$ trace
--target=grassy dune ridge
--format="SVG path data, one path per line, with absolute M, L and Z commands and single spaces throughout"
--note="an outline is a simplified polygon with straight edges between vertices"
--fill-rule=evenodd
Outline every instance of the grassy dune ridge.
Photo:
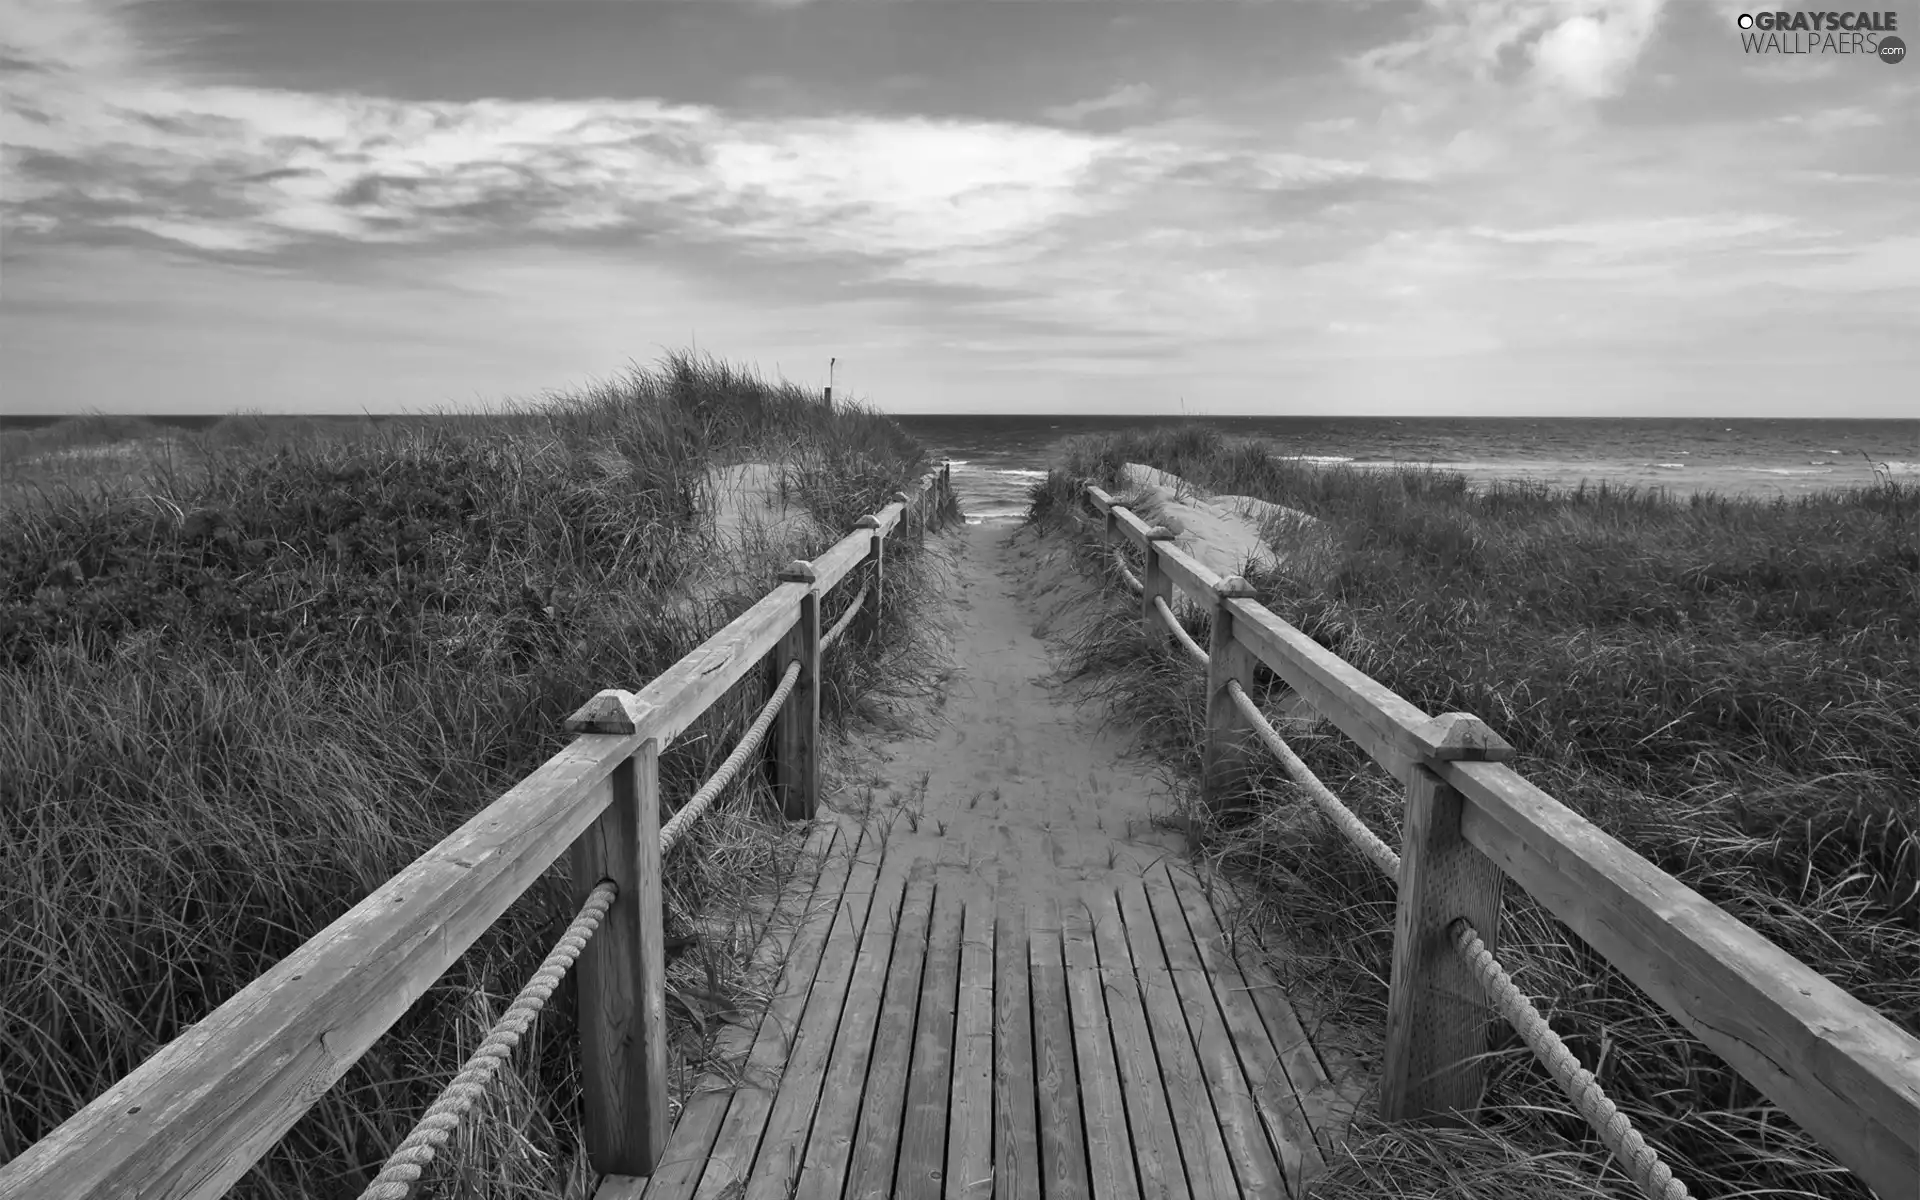
M 368 893 L 565 744 L 564 717 L 603 686 L 639 687 L 765 593 L 687 596 L 679 570 L 693 555 L 718 555 L 769 586 L 792 546 L 712 543 L 697 515 L 709 467 L 774 461 L 831 544 L 926 469 L 923 449 L 889 420 L 715 363 L 675 355 L 657 369 L 503 414 L 308 426 L 244 416 L 161 444 L 139 425 L 108 417 L 8 437 L 0 455 L 12 483 L 0 532 L 0 927 L 0 1160 L 10 1159 Z M 236 1191 L 235 1195 L 354 1195 L 457 1067 L 570 918 L 563 860 L 369 1053 Z M 683 1085 L 740 989 L 756 925 L 744 917 L 781 885 L 797 844 L 755 783 L 724 798 L 668 861 L 668 939 L 695 939 L 674 959 L 669 1010 Z M 441 1195 L 584 1194 L 569 994 L 560 994 L 434 1176 Z M 859 626 L 825 664 L 822 716 L 831 728 L 917 674 L 918 553 L 905 538 L 889 548 L 887 614 L 869 639 Z M 764 697 L 750 681 L 680 738 L 661 760 L 663 791 L 676 804 L 717 766 Z
M 1056 472 L 1034 491 L 1030 520 L 1072 530 L 1097 566 L 1097 527 L 1072 521 L 1075 478 L 1117 488 L 1124 462 L 1155 465 L 1209 491 L 1254 496 L 1312 513 L 1335 535 L 1288 568 L 1253 577 L 1264 603 L 1320 643 L 1428 711 L 1474 711 L 1517 747 L 1522 774 L 1907 1029 L 1920 1029 L 1920 489 L 1906 482 L 1781 502 L 1502 484 L 1472 490 L 1461 476 L 1423 470 L 1383 472 L 1278 461 L 1262 446 L 1198 427 L 1073 439 L 1059 448 Z M 1536 905 L 1511 887 L 1500 957 L 1562 1035 L 1697 1196 L 1864 1196 L 1869 1194 L 1775 1108 Z M 1295 952 L 1276 966 L 1343 1018 L 1350 1049 L 1377 1063 L 1390 969 L 1394 895 L 1273 763 L 1258 780 L 1266 800 L 1252 824 L 1214 831 L 1208 850 L 1259 884 Z M 1346 1161 L 1319 1187 L 1319 1196 L 1566 1196 L 1635 1194 L 1522 1042 L 1504 1025 L 1496 1029 L 1492 1086 L 1481 1129 L 1451 1134 L 1359 1124 Z M 1095 621 L 1072 649 L 1076 676 L 1119 715 L 1144 725 L 1149 743 L 1189 785 L 1197 775 L 1204 722 L 1202 674 L 1167 652 L 1141 656 L 1137 631 Z M 1292 739 L 1303 758 L 1389 842 L 1399 841 L 1401 791 L 1329 725 Z M 1116 591 L 1113 614 L 1137 609 Z

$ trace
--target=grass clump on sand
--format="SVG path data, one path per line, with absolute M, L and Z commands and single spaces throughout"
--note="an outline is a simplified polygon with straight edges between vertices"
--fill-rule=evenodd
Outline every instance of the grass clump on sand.
M 1094 563 L 1098 526 L 1075 520 L 1074 478 L 1115 487 L 1125 462 L 1149 463 L 1207 490 L 1266 499 L 1316 516 L 1332 536 L 1252 581 L 1272 611 L 1428 712 L 1476 712 L 1518 749 L 1517 771 L 1909 1031 L 1920 1032 L 1920 550 L 1920 488 L 1900 483 L 1779 501 L 1499 483 L 1475 490 L 1461 476 L 1426 470 L 1367 471 L 1276 460 L 1263 445 L 1195 426 L 1073 439 L 1060 447 L 1056 472 L 1035 490 L 1029 520 L 1072 531 Z M 1867 1190 L 1748 1084 L 1517 888 L 1510 886 L 1500 956 L 1520 986 L 1696 1196 L 1868 1196 Z M 1250 824 L 1214 831 L 1209 850 L 1255 882 L 1292 947 L 1278 966 L 1298 989 L 1340 1012 L 1361 1061 L 1379 1062 L 1390 966 L 1395 893 L 1272 763 L 1258 779 L 1263 802 Z M 1630 1185 L 1519 1038 L 1502 1022 L 1494 1031 L 1491 1083 L 1479 1131 L 1439 1132 L 1361 1122 L 1317 1196 L 1634 1195 Z M 1138 625 L 1093 621 L 1073 649 L 1077 676 L 1144 733 L 1184 781 L 1196 777 L 1204 725 L 1202 673 L 1168 651 L 1141 655 Z M 1401 789 L 1324 721 L 1291 741 L 1315 772 L 1391 844 L 1399 843 Z M 1111 616 L 1138 609 L 1132 595 L 1115 588 Z
M 708 470 L 737 460 L 779 463 L 820 530 L 816 554 L 925 470 L 923 449 L 889 420 L 709 361 L 673 356 L 659 369 L 513 412 L 317 426 L 240 417 L 154 453 L 143 470 L 90 473 L 86 424 L 9 438 L 3 457 L 36 480 L 10 494 L 0 537 L 0 925 L 0 1162 L 15 1156 L 469 818 L 567 742 L 563 719 L 602 687 L 638 688 L 766 592 L 690 596 L 679 579 L 690 556 L 724 554 L 768 585 L 794 547 L 715 542 L 699 515 Z M 373 1048 L 237 1189 L 235 1195 L 356 1195 L 572 918 L 563 860 Z M 668 943 L 685 945 L 670 969 L 675 1071 L 685 1084 L 729 1003 L 740 1000 L 754 920 L 794 863 L 796 843 L 756 782 L 723 798 L 668 859 Z M 583 1195 L 590 1181 L 580 1144 L 571 998 L 560 994 L 430 1178 L 440 1196 Z M 824 666 L 823 717 L 830 727 L 913 675 L 919 551 L 904 538 L 889 547 L 887 610 L 876 629 L 858 623 Z M 680 803 L 728 753 L 765 690 L 750 680 L 674 743 L 660 764 L 667 804 Z M 123 444 L 128 431 L 95 418 L 99 438 Z

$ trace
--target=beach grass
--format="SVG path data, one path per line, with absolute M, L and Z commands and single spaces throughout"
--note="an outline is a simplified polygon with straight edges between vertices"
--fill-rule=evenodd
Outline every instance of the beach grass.
M 192 436 L 121 417 L 89 417 L 3 439 L 0 462 L 8 481 L 0 523 L 0 928 L 0 1162 L 16 1155 L 369 893 L 568 742 L 562 721 L 602 687 L 638 688 L 760 597 L 765 587 L 703 595 L 683 587 L 688 562 L 720 555 L 739 578 L 771 580 L 794 547 L 746 539 L 715 547 L 696 516 L 711 467 L 772 462 L 818 527 L 821 551 L 926 469 L 924 450 L 887 418 L 711 360 L 675 354 L 654 369 L 496 413 L 336 423 L 238 415 Z M 234 1196 L 352 1196 L 372 1176 L 544 956 L 572 915 L 564 858 L 372 1048 L 235 1190 Z M 751 952 L 801 844 L 753 779 L 721 799 L 667 860 L 671 1065 L 683 1096 L 735 1005 L 752 1009 Z M 586 1195 L 569 980 L 428 1181 L 433 1195 L 466 1197 Z M 831 730 L 890 689 L 913 688 L 922 660 L 920 555 L 905 537 L 889 547 L 887 611 L 868 637 L 858 625 L 823 667 L 823 724 Z M 661 760 L 663 795 L 678 804 L 722 761 L 764 696 L 750 681 L 679 737 Z
M 1902 481 L 1781 501 L 1498 482 L 1479 487 L 1443 470 L 1369 470 L 1278 460 L 1269 446 L 1196 426 L 1085 437 L 1057 446 L 1055 472 L 1033 492 L 1029 521 L 1074 536 L 1090 569 L 1111 571 L 1075 491 L 1079 479 L 1119 489 L 1123 463 L 1151 464 L 1214 494 L 1248 495 L 1307 512 L 1330 534 L 1252 581 L 1273 612 L 1428 712 L 1475 712 L 1517 748 L 1516 770 L 1910 1032 L 1920 1029 L 1920 485 Z M 1509 886 L 1499 956 L 1558 1032 L 1697 1197 L 1867 1197 L 1871 1193 L 1766 1099 L 1516 887 Z M 1273 967 L 1324 1018 L 1320 1038 L 1361 1065 L 1379 1062 L 1390 968 L 1395 893 L 1273 763 L 1260 769 L 1255 819 L 1209 832 L 1203 850 L 1248 882 L 1288 948 Z M 1488 1099 L 1474 1131 L 1383 1126 L 1363 1112 L 1316 1197 L 1633 1196 L 1633 1188 L 1516 1034 L 1495 1028 Z M 1105 620 L 1092 619 L 1070 648 L 1070 674 L 1159 754 L 1191 798 L 1204 730 L 1204 675 L 1165 649 L 1142 653 L 1135 598 L 1115 587 Z M 1399 841 L 1401 789 L 1324 721 L 1292 742 L 1303 760 L 1392 845 Z

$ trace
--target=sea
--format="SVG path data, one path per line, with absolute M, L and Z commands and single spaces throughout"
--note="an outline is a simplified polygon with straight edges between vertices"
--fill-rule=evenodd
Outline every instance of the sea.
M 1703 492 L 1758 497 L 1795 497 L 1825 489 L 1864 486 L 1888 474 L 1920 481 L 1920 420 L 1762 419 L 1412 418 L 1030 415 L 895 415 L 902 425 L 952 464 L 955 487 L 972 522 L 1017 522 L 1027 509 L 1029 488 L 1046 474 L 1064 439 L 1136 427 L 1205 424 L 1226 434 L 1260 439 L 1276 456 L 1361 470 L 1416 464 L 1463 474 L 1473 485 L 1508 477 L 1566 486 L 1602 482 L 1686 494 Z M 157 425 L 200 430 L 221 419 L 216 416 L 146 416 Z M 0 415 L 0 428 L 36 428 L 59 418 Z
M 972 522 L 1005 523 L 1021 519 L 1033 481 L 1044 478 L 1062 439 L 1143 426 L 1209 425 L 1226 434 L 1259 439 L 1280 457 L 1368 470 L 1413 464 L 1462 474 L 1474 486 L 1498 479 L 1523 479 L 1570 487 L 1584 482 L 1664 489 L 1675 496 L 1705 492 L 1731 496 L 1796 497 L 1822 490 L 1867 485 L 1889 474 L 1920 481 L 1920 420 L 1754 419 L 1180 417 L 904 415 L 895 419 L 952 464 L 954 486 Z

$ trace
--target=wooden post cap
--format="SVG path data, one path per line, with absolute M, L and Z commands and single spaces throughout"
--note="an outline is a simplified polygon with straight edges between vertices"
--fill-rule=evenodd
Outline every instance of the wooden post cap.
M 648 706 L 641 704 L 634 694 L 617 689 L 606 689 L 597 694 L 567 719 L 564 726 L 567 732 L 577 734 L 630 734 L 636 731 L 638 721 Z
M 862 517 L 854 523 L 854 528 L 878 529 L 881 524 L 877 516 L 870 514 Z
M 899 491 L 894 494 L 895 499 L 903 503 L 911 504 L 912 498 L 906 491 Z
M 817 573 L 811 563 L 803 560 L 795 560 L 779 571 L 776 577 L 782 582 L 812 583 L 817 581 Z
M 1477 717 L 1469 713 L 1455 712 L 1440 715 L 1414 730 L 1414 735 L 1426 748 L 1426 758 L 1435 761 L 1471 761 L 1494 762 L 1506 761 L 1514 757 L 1515 749 Z
M 1155 525 L 1148 530 L 1146 535 L 1149 540 L 1173 540 L 1177 536 L 1172 529 L 1164 525 Z
M 1256 598 L 1258 594 L 1255 588 L 1243 577 L 1235 575 L 1223 578 L 1214 585 L 1214 592 L 1217 599 L 1222 600 L 1245 598 L 1249 599 Z

